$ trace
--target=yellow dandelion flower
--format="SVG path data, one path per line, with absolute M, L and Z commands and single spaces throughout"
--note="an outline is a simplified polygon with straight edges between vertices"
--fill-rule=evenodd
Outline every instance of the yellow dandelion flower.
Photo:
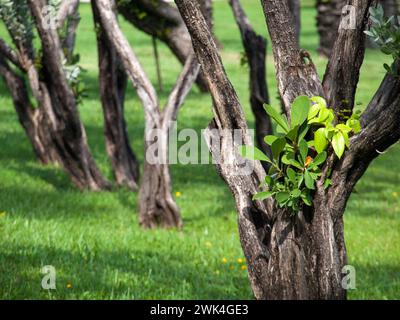
M 247 268 L 247 266 L 246 265 L 242 265 L 241 268 L 241 270 L 246 270 Z
M 243 259 L 242 258 L 238 258 L 237 261 L 240 265 L 241 264 L 243 263 Z
M 73 288 L 72 287 L 72 284 L 70 283 L 68 283 L 66 287 L 69 289 Z
M 182 195 L 181 192 L 178 191 L 175 193 L 176 197 L 180 197 Z
M 222 259 L 222 261 L 225 265 L 228 261 L 225 257 Z

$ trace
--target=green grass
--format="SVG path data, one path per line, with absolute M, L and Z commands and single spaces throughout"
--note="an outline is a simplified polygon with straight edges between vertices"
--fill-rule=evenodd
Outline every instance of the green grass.
M 9 96 L 0 81 L 0 213 L 0 241 L 0 299 L 7 299 L 222 299 L 251 299 L 252 295 L 246 273 L 236 259 L 243 257 L 238 238 L 234 203 L 230 192 L 217 175 L 212 165 L 193 166 L 171 165 L 174 191 L 183 193 L 177 200 L 182 212 L 185 226 L 182 231 L 143 231 L 137 225 L 137 194 L 124 190 L 118 190 L 108 193 L 81 193 L 74 188 L 61 170 L 53 167 L 43 167 L 36 162 L 28 142 L 18 122 Z M 349 292 L 352 299 L 400 299 L 400 164 L 400 150 L 397 145 L 373 163 L 358 185 L 348 204 L 345 227 L 350 264 L 355 266 L 357 273 L 357 290 Z M 96 46 L 89 5 L 81 5 L 82 20 L 78 35 L 77 51 L 81 53 L 81 63 L 88 71 L 84 76 L 89 95 L 80 108 L 93 153 L 104 174 L 111 178 L 108 160 L 104 148 L 101 108 L 98 95 Z M 251 127 L 253 122 L 248 101 L 248 83 L 247 70 L 239 65 L 242 49 L 238 31 L 226 2 L 215 2 L 216 33 L 223 45 L 222 57 L 228 73 L 239 95 Z M 194 89 L 188 98 L 179 116 L 179 127 L 200 130 L 206 127 L 212 116 L 210 98 Z M 385 57 L 378 52 L 368 51 L 362 72 L 357 101 L 365 106 L 373 95 L 384 75 Z M 143 111 L 134 91 L 130 88 L 126 105 L 126 114 L 131 142 L 143 164 Z M 122 21 L 123 29 L 152 80 L 156 84 L 151 39 Z M 318 40 L 315 28 L 315 10 L 308 6 L 303 12 L 302 46 L 311 52 L 314 61 L 322 75 L 327 61 L 316 54 Z M 181 68 L 165 47 L 161 45 L 162 69 L 166 91 L 171 89 Z M 245 7 L 257 31 L 267 36 L 265 24 L 258 0 L 245 0 Z M 40 268 L 45 265 L 54 265 L 57 271 L 57 290 L 49 292 L 42 289 Z M 277 105 L 277 96 L 272 55 L 269 48 L 268 67 L 268 78 L 273 104 Z M 4 29 L 0 27 L 0 34 L 4 35 Z

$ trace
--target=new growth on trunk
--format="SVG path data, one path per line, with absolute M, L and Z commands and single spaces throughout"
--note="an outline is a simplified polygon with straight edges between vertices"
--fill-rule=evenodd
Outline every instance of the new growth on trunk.
M 400 129 L 398 125 L 400 114 L 400 79 L 388 74 L 362 117 L 362 131 L 351 138 L 350 146 L 341 159 L 337 159 L 331 150 L 323 172 L 331 172 L 332 186 L 327 189 L 323 186 L 324 176 L 317 184 L 311 208 L 304 208 L 294 215 L 285 208 L 280 208 L 271 197 L 263 201 L 252 200 L 266 174 L 257 160 L 252 174 L 237 176 L 238 166 L 221 164 L 217 165 L 218 172 L 228 185 L 234 196 L 238 213 L 238 224 L 241 243 L 248 265 L 249 277 L 255 297 L 259 299 L 346 299 L 346 291 L 342 285 L 342 268 L 348 263 L 344 239 L 343 216 L 347 201 L 356 183 L 363 174 L 372 160 L 400 138 Z M 351 109 L 363 56 L 364 33 L 368 17 L 368 8 L 375 2 L 370 0 L 348 0 L 347 4 L 356 7 L 357 29 L 347 30 L 338 38 L 334 47 L 337 55 L 343 49 L 348 56 L 344 59 L 331 61 L 327 69 L 324 84 L 319 78 L 309 54 L 299 48 L 287 1 L 273 0 L 261 0 L 272 43 L 276 68 L 279 92 L 288 115 L 293 100 L 301 95 L 326 97 L 338 117 L 343 106 L 337 101 L 348 100 L 346 107 Z M 219 129 L 240 129 L 247 133 L 246 122 L 234 89 L 228 79 L 207 25 L 195 0 L 175 0 L 191 35 L 194 49 L 208 82 L 214 103 L 215 117 L 209 127 Z M 238 159 L 239 155 L 225 154 L 229 148 L 221 147 L 223 157 Z M 251 144 L 249 137 L 244 135 L 243 144 Z M 208 137 L 209 142 L 215 131 L 209 130 Z M 214 157 L 216 150 L 211 143 L 210 150 Z M 350 89 L 342 90 L 343 80 Z M 399 61 L 394 64 L 399 70 Z M 222 138 L 221 146 L 227 142 Z

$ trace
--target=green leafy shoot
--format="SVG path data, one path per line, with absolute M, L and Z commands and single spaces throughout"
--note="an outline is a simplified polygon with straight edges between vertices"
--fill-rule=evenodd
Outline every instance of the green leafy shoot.
M 267 113 L 277 125 L 277 134 L 265 136 L 264 140 L 271 149 L 272 157 L 270 158 L 257 148 L 253 146 L 242 146 L 238 149 L 243 158 L 267 162 L 270 166 L 268 173 L 262 186 L 264 190 L 254 195 L 253 200 L 264 200 L 271 197 L 276 201 L 279 207 L 288 208 L 294 213 L 298 212 L 304 206 L 312 206 L 313 198 L 313 192 L 316 188 L 317 182 L 321 179 L 322 171 L 327 159 L 329 145 L 340 160 L 350 142 L 349 137 L 360 132 L 361 128 L 359 120 L 359 114 L 356 113 L 347 118 L 345 123 L 339 123 L 335 125 L 335 116 L 333 110 L 328 108 L 325 100 L 321 97 L 298 96 L 294 101 L 291 108 L 290 122 L 270 105 L 265 106 Z M 322 183 L 325 189 L 330 187 L 331 181 L 328 176 Z

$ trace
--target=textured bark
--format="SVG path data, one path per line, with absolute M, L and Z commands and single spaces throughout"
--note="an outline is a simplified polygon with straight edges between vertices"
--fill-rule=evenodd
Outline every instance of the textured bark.
M 104 179 L 96 165 L 94 160 L 90 152 L 84 128 L 79 118 L 75 97 L 67 82 L 62 65 L 62 51 L 57 31 L 50 28 L 45 28 L 43 13 L 43 8 L 47 3 L 43 0 L 36 1 L 30 0 L 28 2 L 35 21 L 42 46 L 44 64 L 42 70 L 43 83 L 38 85 L 33 83 L 39 79 L 38 75 L 35 76 L 36 80 L 31 80 L 31 87 L 36 91 L 35 95 L 41 105 L 47 114 L 47 117 L 51 123 L 47 128 L 51 137 L 58 156 L 58 161 L 64 168 L 74 183 L 81 189 L 100 190 L 109 188 L 109 183 Z M 30 65 L 29 72 L 35 72 L 34 67 Z
M 256 299 L 346 299 L 346 293 L 341 284 L 341 269 L 347 262 L 343 228 L 343 216 L 347 201 L 355 184 L 365 171 L 372 160 L 400 138 L 400 130 L 398 124 L 400 113 L 400 80 L 387 75 L 363 117 L 363 130 L 359 135 L 352 137 L 350 147 L 340 162 L 331 153 L 323 171 L 325 175 L 318 181 L 312 208 L 306 207 L 294 216 L 284 209 L 279 209 L 271 198 L 262 202 L 252 201 L 251 197 L 258 189 L 259 182 L 263 180 L 265 174 L 256 160 L 252 175 L 237 176 L 239 166 L 223 164 L 217 164 L 217 169 L 233 193 L 237 208 L 240 239 L 247 260 L 249 277 Z M 235 92 L 225 72 L 205 20 L 201 16 L 199 7 L 194 0 L 175 0 L 191 35 L 196 54 L 209 83 L 210 90 L 213 97 L 215 118 L 209 127 L 219 129 L 240 129 L 246 132 L 247 126 Z M 311 95 L 322 95 L 322 84 L 316 75 L 315 68 L 309 64 L 301 63 L 301 52 L 297 45 L 294 29 L 291 25 L 283 22 L 291 18 L 286 1 L 263 0 L 262 2 L 271 37 L 278 74 L 280 94 L 289 102 L 291 98 L 302 94 Z M 338 41 L 344 46 L 353 46 L 360 49 L 362 23 L 358 23 L 357 30 Z M 211 142 L 210 149 L 213 157 L 237 159 L 225 146 L 226 140 L 221 140 L 221 156 Z M 366 4 L 360 1 L 357 6 L 357 17 L 361 22 L 366 20 L 369 12 L 362 10 Z M 327 174 L 332 171 L 332 186 L 328 189 L 324 189 L 323 182 Z M 348 62 L 340 59 L 334 69 L 344 70 Z M 363 55 L 362 50 L 354 49 L 349 54 L 358 61 L 357 55 Z M 216 131 L 208 130 L 207 136 L 209 143 Z M 347 95 L 332 87 L 331 94 Z M 352 65 L 352 74 L 357 74 L 359 65 Z M 349 85 L 357 86 L 357 79 L 349 81 Z M 297 61 L 286 68 L 283 64 L 291 61 Z M 250 143 L 246 134 L 242 143 Z M 293 84 L 286 80 L 288 73 Z M 308 78 L 303 77 L 307 71 Z
M 262 3 L 273 47 L 277 81 L 280 94 L 287 116 L 289 116 L 291 104 L 296 97 L 301 94 L 308 95 L 323 95 L 322 86 L 314 65 L 308 52 L 300 49 L 296 37 L 295 30 L 291 21 L 291 16 L 289 7 L 287 1 L 261 1 Z
M 124 108 L 125 92 L 127 84 L 127 77 L 116 51 L 106 33 L 100 19 L 96 3 L 92 1 L 93 16 L 96 28 L 99 62 L 99 80 L 104 119 L 104 130 L 107 154 L 110 160 L 117 185 L 121 186 L 125 186 L 133 190 L 138 190 L 139 164 L 129 142 L 124 114 Z
M 155 36 L 166 44 L 181 63 L 184 64 L 192 50 L 190 37 L 177 9 L 164 1 L 158 0 L 135 0 L 121 1 L 117 0 L 117 4 L 119 13 L 128 21 L 136 27 L 152 36 Z M 200 90 L 204 92 L 208 91 L 207 85 L 202 74 L 200 73 L 196 82 Z
M 119 27 L 113 11 L 112 4 L 109 0 L 94 0 L 99 10 L 101 21 L 109 39 L 111 39 L 128 75 L 136 89 L 145 111 L 145 163 L 139 198 L 139 216 L 140 224 L 146 228 L 153 228 L 158 226 L 167 227 L 182 227 L 182 222 L 178 207 L 173 198 L 168 163 L 168 132 L 171 122 L 175 120 L 179 109 L 198 75 L 199 67 L 194 56 L 190 54 L 163 111 L 161 111 L 155 90 L 145 73 L 129 44 Z M 154 130 L 158 130 L 158 138 L 162 140 L 158 145 L 158 160 L 151 157 L 149 148 L 154 139 L 153 135 Z
M 46 114 L 43 110 L 43 108 L 35 108 L 31 105 L 27 87 L 23 78 L 16 73 L 0 55 L 0 74 L 4 79 L 12 98 L 18 118 L 30 142 L 37 159 L 44 164 L 56 163 L 59 160 L 53 146 L 51 138 L 47 129 Z
M 329 57 L 332 49 L 336 40 L 337 35 L 340 23 L 340 18 L 342 14 L 342 10 L 345 4 L 346 4 L 346 0 L 317 0 L 317 24 L 319 35 L 320 44 L 318 49 L 321 55 Z
M 256 33 L 253 28 L 238 0 L 230 0 L 230 4 L 240 31 L 243 44 L 248 62 L 250 74 L 250 100 L 251 106 L 255 119 L 256 138 L 258 147 L 271 157 L 271 152 L 270 147 L 264 142 L 264 137 L 273 133 L 271 121 L 264 108 L 264 104 L 269 104 L 269 96 L 266 78 L 266 54 L 267 43 L 266 39 Z M 265 164 L 265 168 L 268 168 L 267 164 Z
M 63 35 L 61 42 L 61 46 L 63 50 L 65 57 L 69 62 L 73 61 L 74 55 L 74 51 L 76 38 L 76 34 L 80 20 L 79 7 L 79 0 L 64 0 L 61 4 L 57 17 L 58 29 L 64 28 Z
M 364 59 L 365 47 L 365 41 L 364 30 L 366 30 L 368 23 L 368 11 L 370 6 L 377 1 L 365 0 L 350 0 L 348 4 L 356 7 L 356 22 L 359 27 L 355 30 L 340 29 L 337 35 L 337 39 L 333 48 L 324 78 L 323 85 L 329 106 L 335 110 L 335 113 L 339 115 L 339 120 L 344 117 L 351 115 L 354 103 L 357 86 L 359 79 L 360 69 Z

